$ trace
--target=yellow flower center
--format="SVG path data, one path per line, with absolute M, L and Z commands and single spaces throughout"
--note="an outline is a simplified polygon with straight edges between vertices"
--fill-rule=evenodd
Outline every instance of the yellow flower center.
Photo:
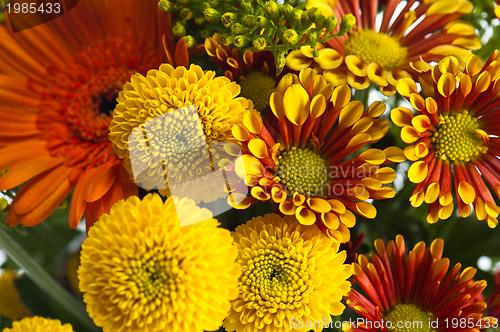
M 443 160 L 456 161 L 463 161 L 468 162 L 472 158 L 482 154 L 486 153 L 487 149 L 478 132 L 480 130 L 477 118 L 473 117 L 466 111 L 462 111 L 452 115 L 440 116 L 440 123 L 436 130 L 432 135 L 431 140 L 436 151 L 436 155 Z
M 307 148 L 304 149 L 293 147 L 289 150 L 282 151 L 278 158 L 278 163 L 276 175 L 279 179 L 279 182 L 285 185 L 285 189 L 291 194 L 298 192 L 308 196 L 315 195 L 322 195 L 322 191 L 323 185 L 328 181 L 326 162 L 321 156 Z
M 431 332 L 430 325 L 431 315 L 421 310 L 413 304 L 398 304 L 388 313 L 384 319 L 387 323 L 384 325 L 388 327 L 389 331 L 400 332 Z
M 239 83 L 241 87 L 241 96 L 252 100 L 256 109 L 262 112 L 269 104 L 269 99 L 271 95 L 276 89 L 276 82 L 271 76 L 267 75 L 261 71 L 250 71 L 249 73 L 241 77 Z
M 345 43 L 345 55 L 357 55 L 365 64 L 374 63 L 378 63 L 382 69 L 390 70 L 402 65 L 407 56 L 407 48 L 401 46 L 397 39 L 387 34 L 378 32 L 371 30 L 364 30 L 350 34 Z
M 277 308 L 283 307 L 283 303 L 295 307 L 300 307 L 310 290 L 307 287 L 310 283 L 307 271 L 307 259 L 302 255 L 290 250 L 291 243 L 290 239 L 278 240 L 273 236 L 271 236 L 268 243 L 264 245 L 265 249 L 248 249 L 249 253 L 253 258 L 247 262 L 248 268 L 242 278 L 242 284 L 248 286 L 251 293 L 255 295 L 254 300 L 256 305 Z

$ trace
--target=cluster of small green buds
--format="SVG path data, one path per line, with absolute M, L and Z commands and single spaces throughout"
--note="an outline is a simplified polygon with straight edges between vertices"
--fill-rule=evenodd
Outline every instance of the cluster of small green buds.
M 295 50 L 302 46 L 310 46 L 315 49 L 316 43 L 323 43 L 330 39 L 347 33 L 355 24 L 355 19 L 353 15 L 349 14 L 342 18 L 338 32 L 334 32 L 338 27 L 338 22 L 336 16 L 325 17 L 319 8 L 306 9 L 305 1 L 295 0 L 286 0 L 282 3 L 272 0 L 238 0 L 234 1 L 224 0 L 160 0 L 159 8 L 167 12 L 179 11 L 180 20 L 174 24 L 173 29 L 175 36 L 192 36 L 192 30 L 184 23 L 193 20 L 198 24 L 196 32 L 199 37 L 204 38 L 211 35 L 215 32 L 221 32 L 221 42 L 225 45 L 233 46 L 242 50 L 247 49 L 271 51 L 275 57 L 275 64 L 279 71 L 284 67 L 286 56 L 291 50 Z M 176 25 L 179 21 L 184 26 L 184 30 Z M 185 10 L 188 2 L 190 11 Z M 202 19 L 205 23 L 201 24 Z

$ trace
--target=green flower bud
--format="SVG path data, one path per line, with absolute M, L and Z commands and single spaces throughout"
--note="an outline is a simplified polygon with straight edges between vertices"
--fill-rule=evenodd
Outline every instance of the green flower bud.
M 221 19 L 221 14 L 215 9 L 213 8 L 209 8 L 205 10 L 204 9 L 203 13 L 205 20 L 211 23 L 219 23 Z
M 314 7 L 308 10 L 309 13 L 309 17 L 313 23 L 315 23 L 318 28 L 322 27 L 325 20 L 325 18 L 322 13 L 320 9 L 316 7 Z
M 231 12 L 227 12 L 223 14 L 221 18 L 221 21 L 226 28 L 230 28 L 237 20 L 237 16 L 235 13 Z
M 297 32 L 295 30 L 291 29 L 287 29 L 283 34 L 283 38 L 286 43 L 294 45 L 298 43 L 299 41 L 299 36 Z
M 194 21 L 195 24 L 201 26 L 205 24 L 206 22 L 205 18 L 202 16 L 197 16 L 199 17 L 195 17 L 193 21 Z
M 249 13 L 253 12 L 253 3 L 250 1 L 242 1 L 240 4 L 240 10 L 244 13 Z
M 280 51 L 279 53 L 275 55 L 275 63 L 277 70 L 277 71 L 281 72 L 282 68 L 285 66 L 286 62 L 286 52 Z
M 315 49 L 314 47 L 313 52 L 313 57 L 318 57 L 319 56 L 319 52 L 316 47 Z
M 0 197 L 0 210 L 3 210 L 7 208 L 8 204 L 8 202 L 6 198 L 2 197 Z
M 267 14 L 270 19 L 274 20 L 278 20 L 280 15 L 279 10 L 279 8 L 276 2 L 274 1 L 267 1 L 264 5 L 264 10 Z
M 355 17 L 351 14 L 346 14 L 342 19 L 340 25 L 340 29 L 338 33 L 340 35 L 342 35 L 350 31 L 354 26 L 356 22 L 356 21 Z
M 312 44 L 316 44 L 316 43 L 321 36 L 321 32 L 314 28 L 311 29 L 309 29 L 306 33 L 306 42 Z
M 221 37 L 221 43 L 224 45 L 228 46 L 232 44 L 234 40 L 234 37 L 232 35 L 226 34 L 222 34 Z
M 216 8 L 220 8 L 221 2 L 220 0 L 208 0 L 208 4 L 209 3 L 211 7 Z
M 300 25 L 305 29 L 309 28 L 313 22 L 311 20 L 309 15 L 309 11 L 306 10 L 301 13 L 300 21 Z
M 167 13 L 170 13 L 174 8 L 173 4 L 170 1 L 166 0 L 160 0 L 158 3 L 158 7 L 160 11 Z
M 189 7 L 191 5 L 191 1 L 189 0 L 176 0 L 176 2 L 177 4 L 185 7 Z
M 293 22 L 299 22 L 303 12 L 304 12 L 303 10 L 299 9 L 296 8 L 293 13 L 294 14 L 292 19 L 290 20 Z
M 257 25 L 259 22 L 259 20 L 257 16 L 253 15 L 246 15 L 243 19 L 243 25 L 250 28 Z
M 292 5 L 288 4 L 284 4 L 282 7 L 282 13 L 284 17 L 287 21 L 292 22 L 294 17 L 294 8 Z
M 261 36 L 257 36 L 253 41 L 253 47 L 254 47 L 258 50 L 264 50 L 267 46 L 267 42 L 265 38 Z
M 204 2 L 200 5 L 200 9 L 199 9 L 202 14 L 206 9 L 212 8 L 211 7 L 211 6 L 208 2 Z
M 257 16 L 258 22 L 257 24 L 258 26 L 263 28 L 269 26 L 269 22 L 267 18 L 263 16 Z
M 332 31 L 337 27 L 338 21 L 335 15 L 329 17 L 325 20 L 324 25 L 328 33 Z
M 191 19 L 193 16 L 193 12 L 188 8 L 184 8 L 180 10 L 179 14 L 181 18 L 181 19 L 186 21 Z
M 248 29 L 246 27 L 239 23 L 236 23 L 231 26 L 231 32 L 235 35 L 243 35 L 248 33 Z
M 174 37 L 179 38 L 180 38 L 186 35 L 186 30 L 184 26 L 181 22 L 176 22 L 172 27 L 172 33 Z
M 250 38 L 245 35 L 239 35 L 234 38 L 234 43 L 236 47 L 241 48 L 245 47 L 251 40 L 250 39 Z
M 189 35 L 188 35 L 184 37 L 184 40 L 186 44 L 187 49 L 191 49 L 197 46 L 197 44 L 196 40 L 193 36 Z

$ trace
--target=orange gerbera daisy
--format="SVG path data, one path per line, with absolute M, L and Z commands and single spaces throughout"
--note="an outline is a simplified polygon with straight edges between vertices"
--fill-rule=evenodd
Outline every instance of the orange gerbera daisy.
M 276 69 L 273 54 L 268 51 L 261 51 L 253 52 L 250 50 L 245 50 L 243 54 L 238 50 L 222 44 L 220 34 L 214 34 L 214 36 L 210 37 L 205 40 L 205 48 L 207 53 L 216 63 L 220 68 L 224 70 L 224 75 L 241 86 L 241 96 L 252 100 L 256 109 L 262 112 L 269 106 L 269 97 L 276 89 Z
M 22 224 L 26 226 L 38 224 L 50 215 L 74 188 L 69 218 L 70 227 L 76 227 L 84 213 L 88 227 L 116 201 L 137 193 L 137 186 L 128 180 L 119 160 L 111 151 L 111 144 L 108 139 L 109 124 L 117 93 L 132 74 L 154 68 L 166 60 L 161 39 L 164 33 L 169 32 L 168 16 L 157 11 L 157 1 L 150 0 L 146 1 L 119 0 L 105 1 L 90 0 L 81 2 L 68 13 L 46 24 L 11 35 L 5 27 L 0 27 L 0 118 L 0 169 L 9 169 L 0 179 L 0 190 L 14 188 L 24 183 L 11 204 L 7 220 L 9 225 Z M 187 65 L 187 53 L 180 48 L 174 57 Z
M 486 281 L 472 281 L 477 269 L 469 267 L 461 271 L 461 264 L 457 263 L 449 272 L 449 258 L 442 258 L 443 240 L 436 238 L 428 248 L 423 241 L 419 243 L 406 255 L 404 239 L 399 234 L 395 241 L 391 241 L 386 245 L 380 238 L 375 241 L 376 254 L 370 255 L 370 260 L 364 255 L 358 256 L 358 263 L 353 264 L 355 281 L 366 295 L 355 289 L 351 289 L 346 301 L 347 305 L 357 312 L 362 318 L 352 322 L 350 331 L 429 331 L 479 331 L 481 328 L 494 325 L 494 317 L 483 317 L 483 312 L 486 308 L 486 304 L 480 301 L 481 292 L 486 286 Z
M 368 149 L 354 157 L 350 156 L 371 143 L 378 141 L 386 134 L 389 122 L 377 117 L 385 111 L 385 104 L 376 101 L 365 111 L 361 101 L 350 101 L 351 89 L 345 85 L 335 88 L 311 69 L 303 69 L 299 75 L 288 74 L 283 77 L 270 99 L 274 120 L 279 128 L 278 134 L 273 138 L 259 116 L 249 113 L 244 115 L 243 124 L 233 128 L 233 135 L 242 142 L 244 154 L 235 161 L 235 170 L 244 181 L 245 193 L 250 186 L 250 195 L 243 200 L 239 197 L 240 205 L 236 208 L 244 208 L 254 202 L 271 200 L 279 206 L 279 211 L 286 215 L 295 215 L 300 224 L 309 225 L 316 223 L 324 233 L 340 242 L 350 241 L 349 228 L 355 225 L 354 212 L 368 218 L 374 218 L 377 210 L 365 200 L 389 198 L 394 197 L 394 189 L 382 185 L 394 181 L 395 172 L 389 167 L 379 168 L 387 161 L 402 160 L 402 151 L 396 148 L 389 148 L 384 151 L 376 149 Z
M 410 199 L 411 204 L 416 207 L 425 202 L 429 205 L 427 220 L 431 224 L 441 219 L 447 219 L 454 210 L 454 200 L 456 200 L 460 216 L 466 217 L 471 213 L 471 203 L 479 220 L 485 219 L 490 227 L 494 227 L 498 224 L 497 217 L 500 212 L 484 180 L 488 183 L 492 191 L 500 197 L 500 131 L 499 112 L 500 106 L 498 77 L 500 77 L 500 55 L 496 50 L 483 66 L 478 56 L 472 55 L 467 58 L 464 73 L 459 69 L 459 61 L 453 57 L 448 57 L 442 60 L 421 80 L 424 91 L 433 92 L 435 96 L 424 99 L 417 91 L 417 86 L 412 79 L 402 79 L 397 87 L 398 92 L 408 100 L 417 111 L 416 117 L 408 108 L 398 107 L 392 111 L 391 118 L 397 126 L 402 127 L 401 138 L 406 143 L 412 144 L 405 148 L 405 157 L 414 162 L 408 170 L 409 180 L 417 185 Z M 453 199 L 453 187 L 456 195 Z
M 380 22 L 377 21 L 377 14 L 383 5 L 376 1 L 340 1 L 335 5 L 336 1 L 326 0 L 309 0 L 307 5 L 321 8 L 325 16 L 332 12 L 339 18 L 352 13 L 356 18 L 356 25 L 348 34 L 326 41 L 326 49 L 320 44 L 318 57 L 314 58 L 312 47 L 304 47 L 291 53 L 287 58 L 287 66 L 295 71 L 310 66 L 316 67 L 323 72 L 326 80 L 336 85 L 347 84 L 356 89 L 365 89 L 372 83 L 378 85 L 382 93 L 389 96 L 396 92 L 395 87 L 400 78 L 409 77 L 417 72 L 411 65 L 421 58 L 427 61 L 438 61 L 449 54 L 465 59 L 468 50 L 480 48 L 479 38 L 475 34 L 473 26 L 456 18 L 471 12 L 474 6 L 466 0 L 407 1 L 395 0 L 387 1 Z M 335 6 L 331 11 L 327 10 L 328 6 Z

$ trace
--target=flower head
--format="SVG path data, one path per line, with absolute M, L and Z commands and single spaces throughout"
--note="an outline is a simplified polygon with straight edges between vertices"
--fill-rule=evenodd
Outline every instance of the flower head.
M 347 297 L 347 304 L 363 318 L 364 322 L 351 327 L 353 331 L 384 331 L 391 330 L 389 323 L 395 329 L 398 324 L 409 324 L 404 328 L 398 326 L 400 331 L 452 331 L 460 326 L 456 325 L 452 327 L 452 321 L 467 321 L 471 324 L 461 331 L 478 331 L 490 318 L 482 318 L 486 303 L 478 301 L 482 291 L 486 286 L 486 281 L 472 281 L 477 269 L 469 267 L 462 270 L 459 262 L 448 272 L 450 261 L 446 258 L 442 258 L 443 240 L 436 238 L 428 248 L 424 242 L 419 242 L 407 255 L 403 236 L 397 236 L 395 241 L 391 241 L 386 244 L 380 239 L 374 241 L 376 253 L 370 256 L 370 260 L 364 255 L 358 256 L 358 263 L 354 263 L 354 279 L 363 292 L 352 289 Z M 437 324 L 430 327 L 430 323 Z
M 315 321 L 330 322 L 330 315 L 340 316 L 345 307 L 340 301 L 349 290 L 351 283 L 347 280 L 351 275 L 351 266 L 344 263 L 346 256 L 345 251 L 338 253 L 338 244 L 327 237 L 316 228 L 301 225 L 291 216 L 281 217 L 275 214 L 269 214 L 263 217 L 257 217 L 236 228 L 234 236 L 239 251 L 238 260 L 243 272 L 239 280 L 239 297 L 232 302 L 232 309 L 224 324 L 225 330 L 241 332 L 267 331 L 280 332 L 295 330 L 305 331 L 305 329 L 292 329 L 293 322 L 302 327 L 308 322 Z M 322 327 L 315 326 L 314 331 L 321 331 Z
M 316 224 L 329 236 L 340 242 L 350 241 L 349 228 L 355 225 L 354 212 L 368 218 L 374 218 L 377 210 L 366 199 L 380 199 L 393 197 L 394 189 L 382 185 L 394 181 L 395 173 L 390 167 L 379 167 L 387 161 L 401 160 L 402 152 L 395 148 L 389 148 L 384 151 L 368 148 L 361 153 L 356 152 L 368 144 L 380 140 L 388 130 L 388 121 L 377 117 L 385 111 L 385 104 L 376 101 L 366 111 L 360 101 L 350 101 L 351 89 L 345 85 L 335 88 L 311 69 L 303 69 L 299 75 L 288 74 L 283 77 L 270 100 L 273 116 L 269 121 L 269 126 L 264 126 L 259 116 L 249 113 L 244 116 L 243 124 L 233 128 L 233 135 L 243 143 L 244 154 L 235 161 L 235 171 L 250 188 L 250 196 L 235 207 L 244 208 L 254 202 L 271 200 L 277 204 L 280 212 L 286 215 L 294 215 L 301 224 L 308 225 Z
M 42 318 L 44 317 L 35 316 L 33 317 L 27 317 L 19 321 L 14 321 L 11 328 L 5 328 L 2 332 L 43 332 L 47 331 L 54 332 L 74 332 L 74 331 L 71 325 L 67 323 L 63 325 L 60 320 L 56 319 Z
M 108 2 L 91 0 L 80 2 L 69 12 L 45 24 L 13 34 L 9 33 L 6 27 L 0 26 L 0 94 L 2 101 L 0 108 L 0 140 L 0 170 L 9 169 L 0 179 L 0 190 L 11 189 L 25 183 L 17 192 L 9 211 L 7 221 L 9 225 L 21 224 L 28 226 L 38 224 L 48 217 L 74 188 L 69 220 L 70 227 L 77 227 L 83 213 L 88 227 L 117 200 L 137 193 L 137 186 L 128 180 L 120 160 L 113 154 L 108 136 L 111 113 L 116 103 L 116 95 L 131 75 L 137 72 L 143 73 L 166 60 L 161 37 L 168 30 L 167 15 L 158 12 L 157 1 L 112 0 Z M 180 49 L 176 54 L 188 54 Z
M 204 190 L 217 187 L 223 188 L 223 183 L 219 184 L 210 182 L 205 179 L 225 156 L 223 145 L 214 143 L 234 141 L 231 131 L 232 127 L 241 121 L 242 114 L 253 109 L 251 101 L 238 96 L 240 92 L 239 85 L 225 77 L 215 77 L 215 72 L 211 71 L 204 72 L 200 66 L 192 65 L 188 69 L 182 66 L 175 68 L 168 64 L 163 64 L 156 70 L 150 70 L 146 76 L 135 74 L 119 94 L 118 101 L 110 126 L 110 138 L 117 155 L 124 160 L 125 167 L 138 184 L 149 190 L 155 187 L 162 189 L 160 185 L 166 186 L 165 180 L 171 190 L 179 183 L 193 181 Z
M 205 48 L 209 56 L 212 57 L 219 67 L 224 70 L 224 75 L 231 80 L 237 82 L 241 87 L 241 96 L 252 100 L 256 109 L 262 112 L 269 106 L 269 97 L 276 89 L 276 69 L 272 53 L 268 51 L 259 51 L 253 52 L 250 50 L 245 50 L 242 55 L 238 50 L 222 44 L 220 34 L 214 34 L 214 36 L 210 37 L 205 40 Z
M 218 330 L 229 309 L 229 300 L 236 296 L 239 267 L 235 262 L 237 251 L 233 245 L 229 231 L 217 227 L 218 223 L 208 210 L 198 208 L 192 201 L 185 198 L 175 202 L 171 197 L 164 203 L 159 195 L 148 194 L 142 201 L 135 197 L 120 201 L 113 206 L 109 214 L 104 214 L 89 231 L 89 237 L 82 242 L 81 265 L 78 272 L 81 290 L 90 316 L 98 326 L 103 327 L 104 332 L 137 331 L 191 331 Z M 180 214 L 184 212 L 205 215 L 206 220 L 195 224 L 181 227 L 176 211 Z
M 11 320 L 16 320 L 30 315 L 29 311 L 22 302 L 20 298 L 19 294 L 13 281 L 19 276 L 17 274 L 9 270 L 4 270 L 0 277 L 0 316 L 5 317 Z
M 463 15 L 471 12 L 474 6 L 467 0 L 452 1 L 448 0 L 404 2 L 400 0 L 392 1 L 384 7 L 381 22 L 376 21 L 382 2 L 366 1 L 341 1 L 321 0 L 307 0 L 307 7 L 319 7 L 326 14 L 341 16 L 351 13 L 356 17 L 356 26 L 345 35 L 328 40 L 325 45 L 318 45 L 316 58 L 311 47 L 304 47 L 291 53 L 287 58 L 287 66 L 295 71 L 310 66 L 323 73 L 327 81 L 335 85 L 347 84 L 356 89 L 366 89 L 371 83 L 375 83 L 385 95 L 392 95 L 396 92 L 395 87 L 399 79 L 417 74 L 420 70 L 412 64 L 422 59 L 429 61 L 438 61 L 445 56 L 453 55 L 465 60 L 468 54 L 468 50 L 480 48 L 479 38 L 475 34 L 473 26 L 457 19 Z
M 392 111 L 391 118 L 397 126 L 402 127 L 401 137 L 404 142 L 409 144 L 404 151 L 407 158 L 413 162 L 408 171 L 409 180 L 417 185 L 409 201 L 416 207 L 425 202 L 429 205 L 427 221 L 433 223 L 441 219 L 446 219 L 454 212 L 454 202 L 457 203 L 460 216 L 465 217 L 470 214 L 472 205 L 478 220 L 486 220 L 491 228 L 498 224 L 497 217 L 500 211 L 492 196 L 491 191 L 500 197 L 500 172 L 498 136 L 500 132 L 498 124 L 499 86 L 496 82 L 500 67 L 498 63 L 499 55 L 496 50 L 483 66 L 479 58 L 473 54 L 467 58 L 464 73 L 459 68 L 459 63 L 456 58 L 448 57 L 442 60 L 420 79 L 424 92 L 435 94 L 426 98 L 417 92 L 417 86 L 412 79 L 403 79 L 397 86 L 398 92 L 408 100 L 417 112 L 416 116 L 408 108 L 398 107 Z

